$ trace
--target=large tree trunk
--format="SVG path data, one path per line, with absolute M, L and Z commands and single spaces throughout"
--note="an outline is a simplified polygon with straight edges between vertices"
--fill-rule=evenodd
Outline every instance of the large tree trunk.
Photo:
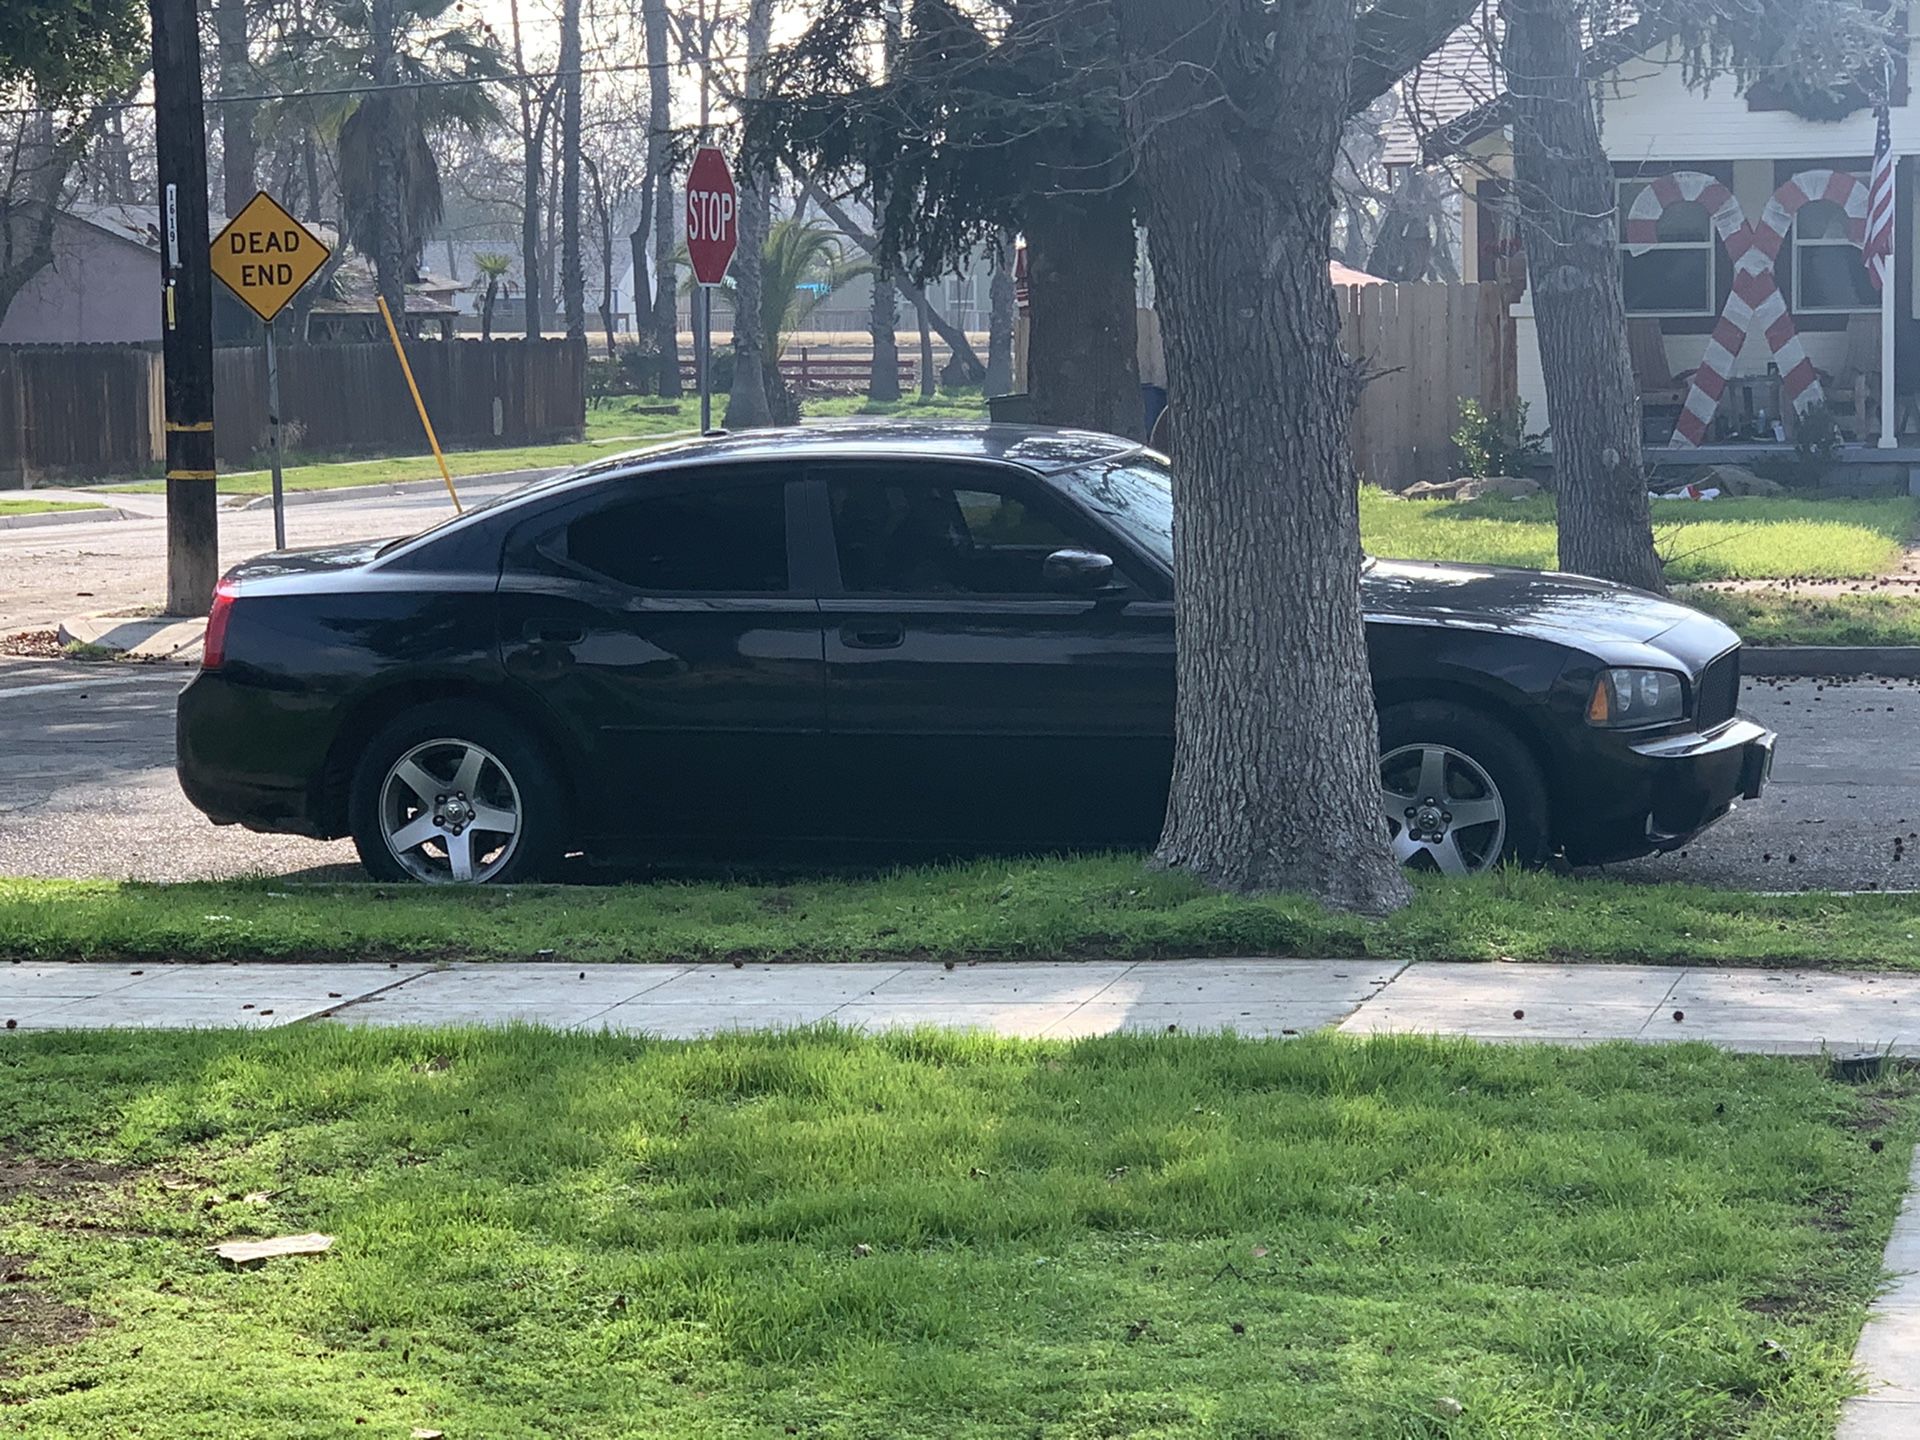
M 898 312 L 898 294 L 891 273 L 876 266 L 872 275 L 872 288 L 869 327 L 872 348 L 868 395 L 870 400 L 890 403 L 901 399 L 897 340 Z
M 1505 65 L 1512 101 L 1517 191 L 1522 214 L 1554 452 L 1561 568 L 1663 592 L 1663 570 L 1654 546 L 1640 442 L 1637 388 L 1633 380 L 1618 262 L 1614 175 L 1601 143 L 1589 81 L 1584 78 L 1579 10 L 1573 0 L 1508 0 Z
M 764 368 L 769 362 L 764 324 L 762 275 L 765 240 L 769 229 L 771 176 L 746 171 L 739 178 L 739 242 L 733 265 L 735 283 L 733 335 L 734 375 L 723 422 L 728 429 L 762 428 L 773 423 Z M 761 72 L 770 39 L 772 0 L 750 0 L 747 17 L 745 98 L 750 107 L 762 94 Z
M 671 141 L 671 94 L 669 34 L 666 0 L 643 0 L 642 13 L 649 80 L 649 152 L 654 188 L 654 301 L 651 321 L 658 367 L 657 389 L 661 398 L 678 399 L 682 393 L 678 345 L 673 174 L 667 155 Z
M 547 104 L 543 99 L 537 108 L 526 70 L 518 0 L 511 0 L 510 17 L 516 71 L 519 77 L 518 94 L 522 128 L 523 158 L 521 236 L 522 294 L 525 337 L 531 341 L 542 337 L 544 320 L 539 264 L 543 141 Z
M 406 289 L 410 261 L 405 252 L 404 216 L 406 200 L 402 176 L 404 139 L 395 123 L 377 124 L 373 141 L 377 222 L 372 242 L 378 292 L 386 301 L 394 324 L 403 337 L 407 336 Z M 371 0 L 371 60 L 375 85 L 391 88 L 397 80 L 395 0 Z M 388 104 L 382 108 L 390 121 L 395 108 Z
M 1391 858 L 1381 805 L 1377 731 L 1359 592 L 1362 558 L 1349 433 L 1357 374 L 1342 350 L 1328 272 L 1334 161 L 1345 111 L 1354 29 L 1353 0 L 1294 0 L 1284 7 L 1217 6 L 1204 18 L 1156 0 L 1115 0 L 1127 65 L 1128 125 L 1140 158 L 1176 424 L 1177 740 L 1169 813 L 1157 857 L 1214 885 L 1241 892 L 1300 891 L 1347 910 L 1381 913 L 1407 902 L 1409 885 Z
M 585 340 L 586 332 L 585 282 L 581 240 L 582 83 L 581 70 L 581 0 L 563 0 L 560 57 L 562 108 L 560 135 L 561 153 L 561 286 L 567 338 Z
M 230 219 L 257 194 L 258 146 L 254 131 L 256 105 L 227 100 L 218 107 L 222 141 L 222 170 L 225 213 Z M 250 82 L 246 0 L 217 0 L 213 13 L 219 66 L 219 93 L 224 97 L 248 93 L 256 88 Z
M 1016 321 L 1016 289 L 1013 274 L 1013 245 L 1011 236 L 1003 230 L 996 241 L 992 257 L 993 269 L 990 286 L 989 334 L 988 357 L 984 388 L 988 396 L 1002 395 L 1011 391 L 1013 383 L 1013 364 Z
M 919 393 L 922 401 L 929 401 L 937 397 L 937 381 L 928 302 L 924 297 L 916 308 L 920 352 L 919 369 Z
M 1144 438 L 1144 411 L 1137 355 L 1136 240 L 1131 204 L 1115 193 L 1047 197 L 1030 204 L 1025 229 L 1028 244 L 1031 327 L 1028 358 L 1028 382 L 1034 423 L 1098 430 L 1137 439 Z

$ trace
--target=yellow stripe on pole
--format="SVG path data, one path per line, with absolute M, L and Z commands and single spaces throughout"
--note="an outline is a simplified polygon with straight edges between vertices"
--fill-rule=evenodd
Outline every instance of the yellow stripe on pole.
M 402 342 L 384 296 L 376 296 L 377 305 L 384 320 L 429 442 L 457 513 L 463 513 L 451 475 L 438 441 L 427 410 L 404 351 Z

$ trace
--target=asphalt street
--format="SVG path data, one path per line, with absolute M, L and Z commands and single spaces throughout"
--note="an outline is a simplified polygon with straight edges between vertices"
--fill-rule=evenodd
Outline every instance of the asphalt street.
M 189 673 L 177 667 L 0 659 L 0 874 L 175 880 L 261 874 L 291 878 L 343 878 L 358 874 L 351 845 L 261 835 L 209 825 L 184 801 L 173 776 L 172 706 Z M 1610 867 L 1610 874 L 1646 880 L 1686 880 L 1734 889 L 1920 889 L 1920 762 L 1911 740 L 1920 730 L 1920 685 L 1907 681 L 1748 681 L 1744 707 L 1782 735 L 1773 786 L 1762 800 L 1745 806 L 1682 853 Z
M 183 800 L 173 776 L 172 706 L 189 673 L 183 668 L 0 658 L 0 874 L 175 880 L 255 874 L 333 878 L 358 873 L 351 846 L 260 835 L 209 825 Z M 1681 853 L 1608 868 L 1610 874 L 1646 880 L 1686 880 L 1735 889 L 1920 889 L 1920 684 L 1910 681 L 1748 680 L 1742 706 L 1782 735 L 1773 787 Z M 114 523 L 0 532 L 0 634 L 54 626 L 74 612 L 123 613 L 163 592 L 164 501 L 149 495 L 124 500 L 150 515 Z M 446 514 L 444 497 L 411 495 L 289 507 L 289 541 L 297 546 L 407 533 Z M 220 517 L 225 561 L 271 548 L 271 512 L 228 509 Z M 500 488 L 466 484 L 462 496 L 478 500 Z

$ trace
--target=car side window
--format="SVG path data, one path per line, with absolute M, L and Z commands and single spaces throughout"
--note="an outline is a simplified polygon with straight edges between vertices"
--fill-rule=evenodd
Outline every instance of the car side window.
M 851 593 L 932 595 L 955 594 L 1055 597 L 1058 592 L 1043 579 L 1044 560 L 1053 552 L 1096 544 L 1091 537 L 1072 534 L 1054 517 L 1015 494 L 978 481 L 876 475 L 832 480 L 829 493 L 843 585 Z
M 759 483 L 698 488 L 615 503 L 573 520 L 566 529 L 567 560 L 621 584 L 642 591 L 713 593 L 778 593 L 789 589 L 785 486 L 777 479 Z

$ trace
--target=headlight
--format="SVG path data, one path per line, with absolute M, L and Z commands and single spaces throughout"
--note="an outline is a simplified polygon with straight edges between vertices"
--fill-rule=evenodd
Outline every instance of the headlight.
M 1658 670 L 1621 668 L 1602 671 L 1596 680 L 1587 709 L 1587 719 L 1591 725 L 1604 728 L 1634 728 L 1675 722 L 1685 718 L 1685 683 L 1680 675 Z

